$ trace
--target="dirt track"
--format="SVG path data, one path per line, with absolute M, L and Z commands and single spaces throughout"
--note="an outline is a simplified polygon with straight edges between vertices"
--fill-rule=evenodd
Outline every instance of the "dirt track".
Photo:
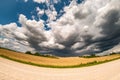
M 5 59 L 0 57 L 0 80 L 120 80 L 120 59 L 115 61 L 109 62 L 107 63 L 94 66 L 81 68 L 64 69 L 59 69 L 45 68 L 37 67 L 29 65 L 19 63 Z

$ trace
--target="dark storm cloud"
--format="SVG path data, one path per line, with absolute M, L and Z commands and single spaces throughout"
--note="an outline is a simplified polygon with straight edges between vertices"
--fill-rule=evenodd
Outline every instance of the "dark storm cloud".
M 102 28 L 101 34 L 102 34 L 105 36 L 99 40 L 101 41 L 97 40 L 99 41 L 98 44 L 99 47 L 102 51 L 112 48 L 118 44 L 119 44 L 120 40 L 120 22 L 119 24 L 120 16 L 120 10 L 118 9 L 119 10 L 114 9 L 109 11 L 108 11 L 106 15 L 103 16 L 104 22 L 97 26 L 98 27 Z

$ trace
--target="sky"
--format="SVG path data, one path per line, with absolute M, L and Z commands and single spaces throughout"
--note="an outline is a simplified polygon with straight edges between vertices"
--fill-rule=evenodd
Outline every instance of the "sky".
M 67 57 L 72 56 L 76 56 L 90 54 L 100 54 L 104 55 L 109 53 L 112 52 L 120 52 L 119 47 L 120 49 L 120 1 L 118 0 L 104 0 L 106 1 L 100 0 L 1 0 L 0 3 L 0 46 L 22 52 L 30 51 L 35 52 L 39 52 L 43 54 L 52 54 L 58 56 L 65 56 Z

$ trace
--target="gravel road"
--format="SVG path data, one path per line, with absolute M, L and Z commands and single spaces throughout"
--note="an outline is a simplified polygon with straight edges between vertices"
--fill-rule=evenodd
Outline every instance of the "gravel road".
M 120 59 L 118 60 L 117 60 L 110 62 L 94 66 L 81 68 L 77 68 L 63 69 L 44 68 L 40 67 L 33 66 L 20 63 L 5 59 L 0 57 L 0 80 L 120 80 Z

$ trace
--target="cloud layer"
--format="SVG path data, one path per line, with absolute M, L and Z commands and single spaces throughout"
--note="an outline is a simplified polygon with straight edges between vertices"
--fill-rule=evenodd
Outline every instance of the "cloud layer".
M 28 46 L 28 49 L 36 51 L 40 51 L 42 53 L 51 53 L 58 56 L 76 56 L 86 54 L 97 53 L 105 51 L 110 49 L 116 46 L 117 45 L 119 45 L 120 39 L 120 5 L 119 0 L 104 0 L 106 1 L 98 0 L 86 0 L 81 3 L 82 4 L 77 4 L 75 0 L 73 0 L 70 5 L 65 7 L 64 10 L 65 14 L 61 17 L 55 21 L 52 21 L 57 18 L 50 19 L 48 20 L 49 22 L 47 25 L 51 27 L 51 30 L 48 31 L 44 30 L 44 21 L 42 20 L 37 21 L 35 20 L 30 20 L 25 17 L 26 16 L 21 14 L 19 17 L 19 21 L 22 26 L 22 27 L 17 26 L 17 24 L 15 23 L 13 23 L 5 25 L 1 25 L 0 28 L 1 36 L 3 36 L 7 38 L 8 40 L 4 40 L 0 41 L 1 44 L 6 42 L 11 38 L 16 40 L 18 44 L 23 45 L 27 48 Z M 53 17 L 55 17 L 57 14 L 55 10 L 51 10 L 53 11 L 47 13 L 52 15 L 55 14 Z M 41 0 L 35 0 L 33 1 L 40 2 L 41 2 Z

